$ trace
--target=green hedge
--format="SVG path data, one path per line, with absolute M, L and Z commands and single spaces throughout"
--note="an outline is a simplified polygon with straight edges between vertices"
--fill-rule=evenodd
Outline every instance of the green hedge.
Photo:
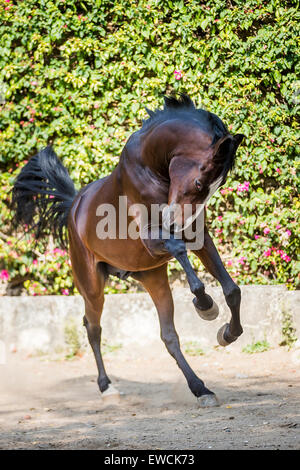
M 153 109 L 162 105 L 162 94 L 174 91 L 188 92 L 199 107 L 204 107 L 219 115 L 233 133 L 240 132 L 247 136 L 239 150 L 236 167 L 225 187 L 213 197 L 209 206 L 210 229 L 228 269 L 239 283 L 286 283 L 291 289 L 297 284 L 297 210 L 299 206 L 296 189 L 297 113 L 299 106 L 299 62 L 297 56 L 300 16 L 294 1 L 214 1 L 112 0 L 72 0 L 42 1 L 0 0 L 0 145 L 1 191 L 0 275 L 3 283 L 23 284 L 30 294 L 74 293 L 67 254 L 52 244 L 46 253 L 28 237 L 12 237 L 10 230 L 9 194 L 14 177 L 26 160 L 49 142 L 54 142 L 54 148 L 79 187 L 109 173 L 117 163 L 122 148 L 129 135 L 140 127 L 142 119 L 146 117 L 145 106 Z M 129 285 L 117 283 L 125 291 Z M 201 266 L 194 260 L 196 268 Z

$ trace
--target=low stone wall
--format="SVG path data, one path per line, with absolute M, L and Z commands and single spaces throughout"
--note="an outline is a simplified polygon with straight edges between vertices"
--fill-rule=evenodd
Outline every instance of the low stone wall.
M 73 342 L 80 344 L 81 349 L 87 347 L 86 332 L 82 325 L 84 310 L 83 299 L 79 296 L 68 297 L 64 296 L 14 297 L 2 296 L 0 300 L 0 340 L 5 348 L 27 351 L 31 353 L 44 352 L 49 353 L 66 349 Z M 241 348 L 246 345 L 261 340 L 267 340 L 271 346 L 276 346 L 282 341 L 282 328 L 286 315 L 290 315 L 296 334 L 300 339 L 300 291 L 287 291 L 284 286 L 246 286 L 242 288 L 241 320 L 244 332 L 237 342 L 232 344 L 228 348 Z M 107 295 L 101 322 L 103 329 L 104 342 L 114 348 L 119 345 L 130 346 L 133 350 L 152 345 L 162 347 L 156 310 L 149 295 L 145 293 L 123 294 Z M 173 293 L 175 308 L 175 325 L 182 343 L 195 342 L 205 351 L 217 345 L 216 335 L 219 328 L 230 319 L 230 312 L 227 306 L 221 289 L 216 287 L 208 287 L 207 291 L 219 305 L 220 315 L 216 320 L 209 322 L 202 320 L 197 314 L 192 303 L 193 296 L 187 288 L 174 288 Z

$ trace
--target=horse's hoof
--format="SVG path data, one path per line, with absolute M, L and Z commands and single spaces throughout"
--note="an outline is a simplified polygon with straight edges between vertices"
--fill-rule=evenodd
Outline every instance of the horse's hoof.
M 239 337 L 231 335 L 229 329 L 229 324 L 227 323 L 220 328 L 217 334 L 217 338 L 219 345 L 225 347 L 227 346 L 236 340 Z
M 120 394 L 118 390 L 111 384 L 109 384 L 107 389 L 100 395 L 102 395 L 102 399 L 107 403 L 107 402 L 112 403 L 118 403 L 120 400 Z
M 220 406 L 219 402 L 215 394 L 205 394 L 207 395 L 203 395 L 197 398 L 198 403 L 201 408 L 216 407 Z
M 207 310 L 202 310 L 197 307 L 197 298 L 194 298 L 193 301 L 195 308 L 199 316 L 204 320 L 211 321 L 217 318 L 219 314 L 219 310 L 218 306 L 213 299 L 213 305 Z

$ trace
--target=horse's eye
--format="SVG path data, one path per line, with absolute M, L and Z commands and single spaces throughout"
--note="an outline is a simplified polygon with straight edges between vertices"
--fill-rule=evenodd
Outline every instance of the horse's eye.
M 203 187 L 203 186 L 199 179 L 196 179 L 195 182 L 195 186 L 198 191 L 201 191 Z

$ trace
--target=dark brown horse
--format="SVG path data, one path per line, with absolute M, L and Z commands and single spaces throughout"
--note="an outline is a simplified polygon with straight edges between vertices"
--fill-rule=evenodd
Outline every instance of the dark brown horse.
M 67 171 L 49 146 L 41 151 L 24 166 L 15 183 L 13 193 L 17 224 L 23 223 L 36 228 L 36 236 L 41 236 L 47 225 L 63 238 L 63 227 L 67 225 L 71 260 L 75 284 L 85 301 L 84 323 L 86 327 L 89 341 L 94 353 L 99 373 L 98 382 L 101 393 L 110 393 L 113 388 L 105 370 L 100 350 L 101 336 L 100 320 L 104 301 L 104 286 L 109 273 L 125 279 L 128 275 L 140 281 L 150 294 L 157 309 L 160 323 L 162 340 L 182 371 L 192 392 L 203 406 L 214 406 L 218 403 L 215 396 L 194 373 L 181 352 L 179 340 L 173 322 L 173 301 L 168 281 L 167 268 L 168 261 L 175 257 L 185 270 L 191 290 L 195 297 L 193 302 L 200 317 L 212 321 L 218 314 L 218 308 L 209 295 L 205 293 L 204 285 L 197 277 L 188 259 L 185 238 L 177 236 L 173 229 L 176 223 L 185 224 L 186 219 L 178 213 L 177 209 L 188 203 L 192 208 L 192 223 L 195 223 L 196 208 L 203 206 L 212 192 L 225 182 L 228 172 L 233 166 L 236 151 L 243 138 L 240 134 L 232 136 L 219 118 L 210 112 L 196 108 L 188 96 L 182 94 L 180 98 L 166 97 L 164 110 L 148 111 L 150 118 L 144 121 L 142 128 L 130 136 L 122 152 L 119 163 L 110 175 L 88 185 L 77 193 Z M 218 331 L 218 341 L 224 347 L 235 341 L 242 332 L 239 313 L 241 296 L 239 287 L 235 284 L 224 267 L 208 231 L 205 226 L 202 242 L 194 251 L 209 272 L 220 282 L 231 313 L 231 320 Z M 120 196 L 126 197 L 127 210 L 125 221 L 128 227 L 133 221 L 140 233 L 151 228 L 151 223 L 143 226 L 140 211 L 129 212 L 132 205 L 141 204 L 150 211 L 153 205 L 166 204 L 160 221 L 157 236 L 137 237 L 119 236 L 122 217 L 120 203 Z M 103 207 L 114 207 L 116 214 L 114 225 L 118 236 L 99 236 L 99 221 L 103 220 Z M 163 237 L 164 220 L 170 229 L 170 237 Z M 170 209 L 177 206 L 176 212 Z

